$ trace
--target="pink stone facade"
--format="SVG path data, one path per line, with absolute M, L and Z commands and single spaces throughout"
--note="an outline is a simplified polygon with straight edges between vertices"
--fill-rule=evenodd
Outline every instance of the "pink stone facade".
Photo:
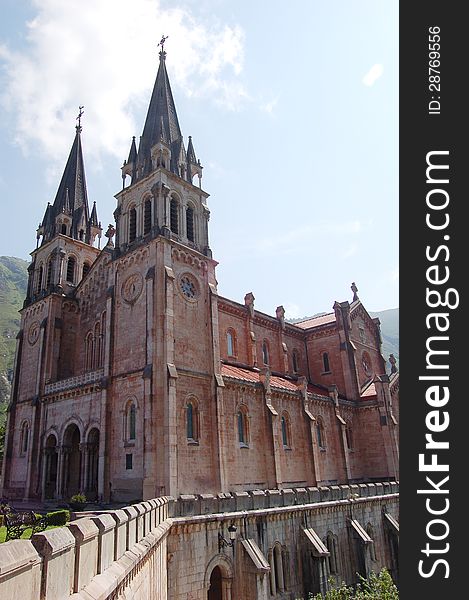
M 282 305 L 273 316 L 256 311 L 254 294 L 250 293 L 241 304 L 217 295 L 216 262 L 209 247 L 207 193 L 200 188 L 201 167 L 190 141 L 186 152 L 174 113 L 163 56 L 138 153 L 134 141 L 123 169 L 124 188 L 117 194 L 116 228 L 109 226 L 105 248 L 95 248 L 96 236 L 101 237 L 95 206 L 89 218 L 79 128 L 63 178 L 80 165 L 80 185 L 70 194 L 62 179 L 55 205 L 49 205 L 37 238 L 42 238 L 32 256 L 28 294 L 21 316 L 1 489 L 2 497 L 58 501 L 83 491 L 89 499 L 130 502 L 165 495 L 305 487 L 398 479 L 398 372 L 387 373 L 381 350 L 379 322 L 369 316 L 354 290 L 353 301 L 335 302 L 332 313 L 295 324 L 287 323 Z M 164 106 L 158 99 L 167 94 Z M 198 175 L 199 186 L 191 180 Z

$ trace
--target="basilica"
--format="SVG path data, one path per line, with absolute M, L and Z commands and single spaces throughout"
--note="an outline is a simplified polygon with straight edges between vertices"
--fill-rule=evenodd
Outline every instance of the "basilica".
M 0 493 L 2 498 L 50 503 L 64 502 L 79 491 L 95 502 L 122 503 L 168 496 L 233 493 L 254 490 L 279 490 L 398 480 L 399 375 L 392 357 L 390 373 L 381 352 L 380 321 L 370 317 L 353 283 L 349 300 L 331 302 L 331 312 L 292 324 L 287 321 L 281 304 L 272 316 L 256 310 L 254 294 L 249 290 L 241 304 L 217 293 L 216 261 L 210 248 L 208 194 L 202 187 L 202 167 L 191 138 L 183 140 L 166 67 L 166 52 L 161 48 L 157 75 L 139 143 L 133 138 L 122 171 L 123 188 L 116 194 L 115 223 L 103 233 L 96 204 L 89 203 L 84 164 L 80 120 L 54 201 L 46 207 L 29 268 L 29 280 L 18 337 Z

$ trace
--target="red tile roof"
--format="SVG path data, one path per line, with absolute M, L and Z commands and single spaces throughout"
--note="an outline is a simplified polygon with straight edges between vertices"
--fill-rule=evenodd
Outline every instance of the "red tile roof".
M 221 372 L 223 377 L 228 377 L 247 382 L 258 383 L 260 382 L 260 372 L 227 364 L 222 364 Z M 270 379 L 270 385 L 275 388 L 287 390 L 293 392 L 297 392 L 299 388 L 296 382 L 279 376 L 272 375 Z M 308 385 L 308 392 L 328 397 L 327 393 L 319 387 L 309 384 Z
M 315 317 L 299 322 L 293 324 L 303 329 L 308 329 L 335 322 L 336 318 L 335 317 L 335 313 L 328 313 L 328 314 Z

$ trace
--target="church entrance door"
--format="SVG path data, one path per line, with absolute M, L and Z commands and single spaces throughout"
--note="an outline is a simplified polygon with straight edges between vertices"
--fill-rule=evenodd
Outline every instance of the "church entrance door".
M 82 491 L 80 488 L 81 480 L 81 464 L 80 441 L 80 432 L 76 424 L 72 424 L 67 427 L 64 436 L 64 445 L 63 470 L 65 482 L 64 489 L 64 496 L 67 500 L 72 496 Z
M 56 437 L 52 434 L 47 437 L 43 459 L 45 462 L 44 475 L 45 479 L 44 484 L 44 495 L 45 499 L 52 499 L 56 498 L 57 488 L 58 458 L 58 451 Z
M 222 585 L 222 574 L 220 569 L 217 565 L 213 570 L 210 577 L 210 585 L 208 593 L 208 600 L 224 600 L 223 596 Z

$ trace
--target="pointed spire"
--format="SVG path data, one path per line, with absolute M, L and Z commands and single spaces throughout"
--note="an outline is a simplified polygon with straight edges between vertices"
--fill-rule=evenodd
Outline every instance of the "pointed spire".
M 127 164 L 134 163 L 135 163 L 137 156 L 137 152 L 135 140 L 135 136 L 133 136 L 131 145 L 127 161 Z
M 90 218 L 90 225 L 96 227 L 98 227 L 98 221 L 97 212 L 96 203 L 94 200 L 93 207 Z
M 66 188 L 66 192 L 65 201 L 62 208 L 62 212 L 63 212 L 66 214 L 71 214 L 72 211 L 71 210 L 69 194 L 69 190 L 70 189 Z
M 90 243 L 90 240 L 85 238 L 84 234 L 89 218 L 89 209 L 81 137 L 82 128 L 81 123 L 81 118 L 83 114 L 83 106 L 80 106 L 78 115 L 75 136 L 65 167 L 55 198 L 53 205 L 48 205 L 42 224 L 43 242 L 47 242 L 56 235 L 56 219 L 62 213 L 71 215 L 72 219 L 69 237 Z
M 73 214 L 78 208 L 83 207 L 88 217 L 89 213 L 87 191 L 80 133 L 82 129 L 81 126 L 77 126 L 75 138 L 65 167 L 64 171 L 53 205 L 56 214 L 62 211 L 67 201 Z
M 187 160 L 189 164 L 197 165 L 197 160 L 192 141 L 192 136 L 189 136 L 189 140 L 187 154 Z
M 165 64 L 166 54 L 164 50 L 164 43 L 165 39 L 164 35 L 159 44 L 162 48 L 159 54 L 159 66 L 138 150 L 138 170 L 139 176 L 145 176 L 150 172 L 152 164 L 151 159 L 151 150 L 154 145 L 162 141 L 169 146 L 174 157 L 171 163 L 171 171 L 178 173 L 178 167 L 177 160 L 180 155 L 180 149 L 182 141 L 182 136 L 178 121 L 176 109 Z

